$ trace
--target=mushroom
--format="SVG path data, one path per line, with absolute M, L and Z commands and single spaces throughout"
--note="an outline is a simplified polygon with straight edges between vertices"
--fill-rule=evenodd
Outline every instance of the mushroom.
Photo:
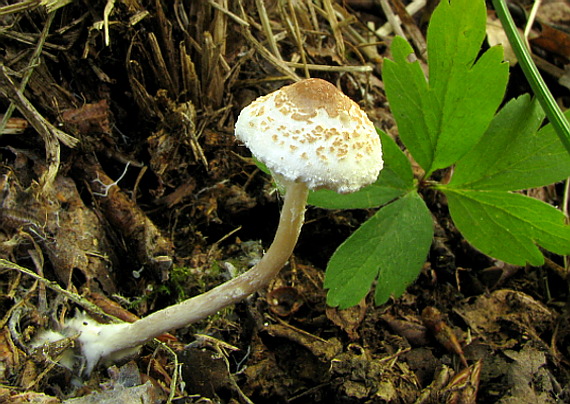
M 238 118 L 235 129 L 235 136 L 247 146 L 255 157 L 265 164 L 285 191 L 284 201 L 277 231 L 273 242 L 258 264 L 246 272 L 204 293 L 154 313 L 133 323 L 101 324 L 81 316 L 69 321 L 68 327 L 81 333 L 78 337 L 86 360 L 86 373 L 90 372 L 100 359 L 122 352 L 132 352 L 132 348 L 138 346 L 167 331 L 185 326 L 215 313 L 225 307 L 240 301 L 269 283 L 286 263 L 295 247 L 304 219 L 308 190 L 329 189 L 342 193 L 354 192 L 376 180 L 383 165 L 379 137 L 373 125 L 361 108 L 329 82 L 319 79 L 305 79 L 259 98 L 243 109 Z

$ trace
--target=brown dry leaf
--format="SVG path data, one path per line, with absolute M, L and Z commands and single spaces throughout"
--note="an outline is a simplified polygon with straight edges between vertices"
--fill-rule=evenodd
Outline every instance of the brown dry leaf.
M 551 310 L 543 304 L 532 297 L 521 292 L 507 289 L 496 290 L 488 296 L 484 295 L 478 296 L 474 303 L 467 303 L 455 310 L 461 315 L 470 327 L 486 342 L 501 347 L 510 347 L 515 346 L 521 338 L 516 338 L 515 334 L 524 335 L 538 341 L 540 332 L 552 326 L 555 317 Z
M 28 239 L 41 246 L 44 253 L 49 259 L 54 271 L 59 279 L 68 287 L 74 271 L 79 271 L 85 279 L 88 287 L 94 282 L 98 283 L 97 288 L 113 294 L 116 290 L 115 285 L 110 269 L 116 261 L 101 222 L 98 218 L 83 202 L 72 179 L 61 174 L 54 179 L 54 192 L 42 197 L 33 194 L 33 186 L 27 189 L 23 186 L 31 182 L 36 175 L 28 166 L 33 162 L 33 169 L 40 173 L 45 169 L 42 162 L 32 154 L 28 154 L 22 151 L 13 150 L 23 161 L 22 168 L 14 172 L 7 180 L 0 210 L 0 216 L 4 231 L 10 230 L 21 235 L 27 234 Z
M 508 62 L 510 66 L 517 65 L 518 61 L 504 30 L 500 21 L 494 14 L 488 14 L 487 17 L 486 34 L 487 32 L 487 40 L 490 46 L 502 45 L 504 49 L 504 60 Z
M 156 404 L 164 402 L 164 394 L 160 388 L 156 386 L 149 380 L 142 384 L 141 375 L 137 366 L 133 362 L 129 362 L 119 368 L 114 365 L 108 369 L 110 380 L 106 382 L 103 391 L 89 394 L 82 397 L 68 399 L 63 401 L 64 404 L 114 404 L 118 403 L 125 404 Z
M 78 133 L 85 136 L 95 133 L 104 133 L 108 134 L 112 133 L 112 114 L 109 107 L 109 102 L 103 99 L 95 103 L 88 103 L 83 105 L 79 108 L 73 109 L 67 109 L 63 111 L 61 116 L 64 124 L 75 133 Z
M 63 404 L 114 404 L 118 403 L 125 404 L 158 404 L 165 398 L 158 388 L 153 385 L 151 381 L 147 381 L 146 383 L 140 385 L 127 387 L 119 386 L 114 386 L 112 390 L 92 393 L 86 396 L 66 400 L 61 403 Z
M 326 306 L 326 312 L 327 318 L 347 333 L 350 339 L 354 340 L 359 338 L 359 334 L 357 330 L 360 326 L 365 316 L 367 306 L 364 298 L 359 304 L 350 308 L 342 310 L 332 307 Z
M 565 58 L 566 60 L 570 59 L 570 34 L 564 31 L 551 26 L 545 23 L 540 23 L 540 32 L 530 40 L 530 43 L 535 46 L 539 47 L 546 51 Z
M 66 285 L 70 284 L 73 271 L 80 271 L 86 279 L 88 290 L 95 286 L 91 283 L 96 282 L 107 294 L 116 292 L 116 287 L 112 270 L 117 261 L 112 251 L 102 223 L 92 210 L 86 207 L 81 198 L 73 181 L 67 177 L 57 176 L 55 183 L 60 208 L 54 213 L 59 219 L 48 221 L 46 229 L 52 235 L 50 240 L 45 243 L 46 252 L 58 276 Z
M 529 342 L 519 351 L 507 350 L 503 353 L 513 360 L 508 369 L 507 374 L 510 390 L 508 395 L 502 398 L 499 402 L 501 404 L 516 404 L 553 403 L 557 402 L 554 396 L 555 386 L 555 381 L 553 376 L 546 368 L 547 361 L 545 353 L 536 348 Z

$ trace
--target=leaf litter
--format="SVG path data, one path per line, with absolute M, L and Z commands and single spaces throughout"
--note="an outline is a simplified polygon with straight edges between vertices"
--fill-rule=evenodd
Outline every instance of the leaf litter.
M 507 267 L 469 248 L 449 222 L 444 201 L 424 195 L 442 230 L 418 281 L 399 299 L 375 309 L 371 295 L 351 310 L 326 308 L 322 271 L 335 248 L 374 211 L 328 211 L 311 208 L 296 254 L 277 280 L 257 297 L 150 344 L 126 362 L 101 367 L 86 381 L 62 365 L 65 348 L 74 344 L 74 335 L 33 348 L 33 340 L 43 328 L 60 332 L 63 319 L 82 309 L 103 319 L 108 315 L 130 321 L 187 296 L 203 292 L 254 262 L 271 238 L 279 203 L 272 186 L 233 139 L 233 124 L 240 109 L 256 97 L 306 75 L 331 80 L 364 107 L 377 125 L 394 137 L 398 134 L 389 112 L 378 72 L 391 37 L 379 28 L 387 21 L 374 2 L 211 1 L 191 2 L 0 2 L 1 43 L 0 104 L 3 109 L 0 144 L 0 224 L 0 402 L 84 403 L 95 402 L 267 402 L 379 402 L 402 403 L 469 402 L 554 402 L 568 398 L 568 289 L 557 258 L 549 256 L 545 267 L 507 271 Z M 425 26 L 430 10 L 422 7 L 413 19 L 398 0 L 390 2 L 405 32 L 409 32 L 421 58 L 425 49 Z M 547 60 L 549 66 L 565 66 L 556 55 Z M 500 283 L 491 282 L 484 276 L 499 271 Z M 205 389 L 207 379 L 220 381 Z

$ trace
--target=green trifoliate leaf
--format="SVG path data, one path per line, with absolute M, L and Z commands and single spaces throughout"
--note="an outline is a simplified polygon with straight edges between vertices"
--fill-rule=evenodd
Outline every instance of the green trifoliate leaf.
M 545 116 L 539 104 L 527 94 L 509 102 L 501 109 L 478 144 L 457 163 L 449 186 L 454 188 L 488 190 L 518 190 L 547 185 L 561 180 L 570 176 L 570 157 L 550 124 L 538 131 Z
M 462 190 L 441 187 L 442 191 L 446 194 L 452 219 L 467 241 L 484 253 L 490 256 L 515 265 L 523 265 L 527 263 L 537 266 L 544 263 L 544 259 L 538 245 L 552 252 L 563 255 L 570 254 L 570 226 L 566 225 L 564 214 L 555 208 L 543 202 L 520 194 L 497 191 Z
M 393 61 L 385 60 L 383 74 L 387 96 L 398 126 L 400 137 L 417 162 L 430 174 L 435 170 L 452 165 L 477 143 L 485 131 L 503 97 L 508 77 L 508 65 L 502 62 L 503 56 L 502 48 L 496 47 L 490 49 L 477 59 L 485 35 L 486 15 L 484 0 L 453 0 L 450 4 L 447 0 L 443 0 L 433 14 L 428 31 L 429 81 L 427 81 L 418 62 L 408 62 L 413 50 L 404 39 L 396 37 L 392 44 Z
M 383 149 L 384 166 L 380 174 L 378 180 L 373 184 L 364 188 L 357 192 L 349 194 L 341 195 L 333 191 L 325 190 L 316 191 L 310 193 L 308 203 L 315 206 L 328 209 L 350 209 L 369 208 L 381 206 L 403 195 L 410 190 L 414 188 L 414 179 L 411 167 L 410 162 L 391 137 L 379 130 Z
M 410 192 L 403 197 L 379 210 L 374 216 L 365 223 L 337 249 L 330 261 L 326 273 L 324 287 L 328 289 L 327 304 L 344 308 L 355 305 L 368 293 L 373 282 L 378 279 L 375 296 L 375 304 L 382 304 L 388 300 L 391 295 L 399 297 L 405 289 L 419 274 L 430 247 L 433 235 L 433 225 L 431 215 L 424 202 L 416 192 Z

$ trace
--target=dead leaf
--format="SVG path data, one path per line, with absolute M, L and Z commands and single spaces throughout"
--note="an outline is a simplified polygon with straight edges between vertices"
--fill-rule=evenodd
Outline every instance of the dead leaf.
M 149 381 L 140 385 L 129 387 L 124 387 L 119 385 L 113 386 L 112 390 L 100 392 L 95 392 L 83 397 L 74 398 L 63 401 L 62 404 L 114 404 L 118 403 L 125 404 L 155 404 L 160 402 L 164 398 L 162 392 Z
M 46 251 L 58 276 L 65 284 L 69 285 L 73 271 L 80 271 L 86 279 L 89 290 L 92 282 L 97 282 L 104 291 L 111 293 L 116 292 L 116 287 L 112 269 L 117 262 L 110 245 L 102 223 L 92 210 L 86 207 L 80 196 L 73 180 L 67 177 L 58 176 L 55 182 L 59 207 L 52 215 L 57 216 L 58 220 L 49 220 L 45 230 L 49 236 L 44 243 Z
M 504 351 L 505 355 L 513 360 L 508 369 L 507 374 L 510 387 L 509 394 L 500 401 L 501 404 L 518 404 L 553 403 L 557 402 L 554 396 L 553 376 L 546 368 L 547 361 L 545 353 L 536 348 L 529 341 L 520 351 L 508 350 Z
M 541 331 L 551 327 L 556 318 L 550 309 L 527 294 L 517 291 L 505 289 L 495 291 L 489 295 L 481 295 L 472 303 L 467 303 L 455 310 L 467 323 L 475 333 L 487 343 L 501 347 L 512 347 L 516 345 L 522 336 L 539 341 Z
M 540 23 L 540 32 L 531 39 L 530 42 L 533 46 L 537 46 L 550 53 L 563 57 L 568 61 L 570 58 L 570 34 L 562 30 L 555 28 L 544 23 Z
M 64 124 L 75 133 L 78 133 L 84 136 L 103 133 L 108 134 L 112 133 L 112 114 L 110 110 L 108 101 L 104 99 L 94 103 L 88 103 L 83 105 L 79 108 L 73 109 L 67 109 L 62 112 L 62 119 Z
M 350 339 L 353 340 L 359 338 L 359 334 L 357 330 L 360 326 L 364 318 L 367 307 L 365 300 L 363 299 L 359 304 L 350 308 L 342 310 L 332 307 L 326 306 L 326 312 L 327 318 L 347 333 Z
M 518 61 L 514 52 L 507 37 L 502 25 L 499 19 L 493 14 L 488 14 L 487 19 L 486 31 L 487 35 L 487 40 L 490 46 L 502 45 L 504 49 L 504 60 L 508 62 L 510 66 L 517 65 Z

